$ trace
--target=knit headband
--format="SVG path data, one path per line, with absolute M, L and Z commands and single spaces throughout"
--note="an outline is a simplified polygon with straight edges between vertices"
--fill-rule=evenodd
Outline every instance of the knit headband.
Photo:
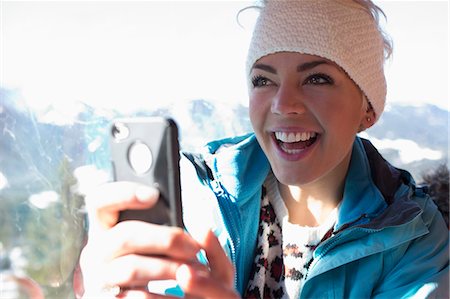
M 247 74 L 249 74 L 255 62 L 262 57 L 277 52 L 297 52 L 305 54 L 316 55 L 330 60 L 338 64 L 359 87 L 363 92 L 372 106 L 378 120 L 384 109 L 386 93 L 386 83 L 383 69 L 384 59 L 384 49 L 383 38 L 377 27 L 376 23 L 368 11 L 358 4 L 351 0 L 276 0 L 267 2 L 261 10 L 255 26 L 249 49 L 247 60 Z

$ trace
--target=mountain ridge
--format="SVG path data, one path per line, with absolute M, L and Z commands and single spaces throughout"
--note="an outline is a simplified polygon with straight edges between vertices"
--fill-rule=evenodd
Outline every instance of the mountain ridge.
M 100 110 L 84 103 L 80 103 L 79 110 L 72 121 L 68 119 L 66 125 L 56 124 L 44 116 L 50 113 L 58 113 L 49 108 L 45 111 L 38 112 L 25 109 L 26 105 L 13 95 L 0 89 L 2 100 L 0 107 L 0 131 L 2 135 L 0 142 L 0 171 L 7 180 L 8 186 L 0 190 L 0 194 L 21 189 L 26 186 L 29 193 L 42 189 L 50 188 L 58 184 L 58 168 L 64 159 L 75 169 L 84 165 L 95 164 L 98 168 L 109 170 L 108 128 L 112 119 L 125 116 L 116 110 Z M 365 132 L 362 136 L 380 142 L 408 140 L 419 149 L 427 149 L 440 153 L 440 157 L 414 159 L 408 163 L 402 160 L 403 151 L 412 150 L 387 147 L 379 151 L 395 166 L 410 171 L 417 180 L 424 174 L 434 169 L 439 165 L 448 163 L 448 128 L 449 112 L 432 105 L 417 107 L 391 105 L 385 112 L 377 124 Z M 227 105 L 200 99 L 164 107 L 150 111 L 142 109 L 126 116 L 151 116 L 155 115 L 171 117 L 179 124 L 180 142 L 183 150 L 194 151 L 211 140 L 251 132 L 252 130 L 248 114 L 248 107 L 241 105 Z

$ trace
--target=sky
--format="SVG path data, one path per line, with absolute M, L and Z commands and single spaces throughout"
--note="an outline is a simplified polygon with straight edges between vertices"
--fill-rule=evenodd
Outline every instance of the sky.
M 149 109 L 174 102 L 196 99 L 204 99 L 227 103 L 240 103 L 245 105 L 247 101 L 246 77 L 244 72 L 245 59 L 255 13 L 249 11 L 241 14 L 241 27 L 235 19 L 239 9 L 251 5 L 252 1 L 133 1 L 1 1 L 0 8 L 1 27 L 0 31 L 0 86 L 19 91 L 33 109 L 42 109 L 51 104 L 59 109 L 76 111 L 76 102 L 81 101 L 95 106 L 112 107 L 126 112 L 142 107 Z M 394 41 L 394 57 L 386 64 L 386 74 L 388 82 L 387 102 L 420 105 L 430 102 L 448 111 L 449 53 L 448 1 L 436 1 L 375 1 L 385 12 L 388 17 L 386 27 Z

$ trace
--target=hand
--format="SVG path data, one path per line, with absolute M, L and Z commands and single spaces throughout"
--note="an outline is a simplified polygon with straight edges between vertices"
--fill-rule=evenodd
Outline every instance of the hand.
M 223 250 L 217 238 L 210 229 L 201 239 L 197 240 L 206 254 L 209 264 L 209 272 L 203 268 L 199 268 L 194 264 L 185 264 L 177 268 L 176 277 L 178 283 L 187 294 L 195 296 L 195 298 L 240 298 L 234 289 L 234 269 L 232 265 Z
M 233 268 L 213 233 L 209 231 L 199 240 L 195 240 L 179 228 L 156 225 L 138 221 L 126 221 L 117 223 L 119 212 L 125 209 L 144 209 L 153 206 L 159 197 L 159 193 L 156 189 L 128 182 L 117 182 L 104 185 L 89 193 L 86 199 L 90 219 L 89 240 L 81 255 L 81 267 L 83 274 L 85 293 L 84 298 L 114 297 L 121 298 L 131 297 L 146 298 L 154 298 L 158 295 L 148 293 L 146 284 L 150 281 L 168 279 L 176 279 L 187 295 L 202 298 L 228 297 L 233 298 L 237 296 L 233 289 L 234 275 Z M 197 261 L 196 254 L 201 249 L 205 250 L 209 263 L 209 269 Z M 120 288 L 121 292 L 104 292 L 107 288 L 116 291 Z

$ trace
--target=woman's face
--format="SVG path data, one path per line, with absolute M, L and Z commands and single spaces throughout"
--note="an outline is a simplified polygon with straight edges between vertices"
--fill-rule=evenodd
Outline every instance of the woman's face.
M 262 57 L 256 62 L 251 72 L 250 103 L 250 117 L 257 139 L 269 160 L 275 175 L 282 184 L 301 186 L 313 183 L 327 182 L 327 179 L 336 179 L 336 176 L 345 177 L 355 136 L 366 119 L 367 102 L 363 99 L 361 91 L 339 66 L 328 60 L 317 56 L 288 52 L 281 52 Z

